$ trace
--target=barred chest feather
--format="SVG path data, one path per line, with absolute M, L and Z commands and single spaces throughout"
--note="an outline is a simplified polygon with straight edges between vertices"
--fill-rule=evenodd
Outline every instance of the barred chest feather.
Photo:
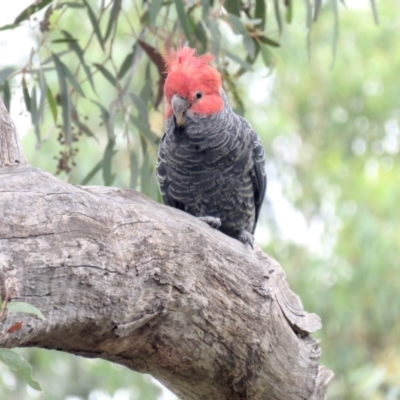
M 237 232 L 243 229 L 250 232 L 254 232 L 255 220 L 254 179 L 253 142 L 251 127 L 235 114 L 226 112 L 203 121 L 190 121 L 182 128 L 176 127 L 173 118 L 168 121 L 165 135 L 160 146 L 157 173 L 163 198 L 167 198 L 172 205 L 198 217 L 208 216 L 220 218 L 221 222 L 220 230 L 232 236 Z

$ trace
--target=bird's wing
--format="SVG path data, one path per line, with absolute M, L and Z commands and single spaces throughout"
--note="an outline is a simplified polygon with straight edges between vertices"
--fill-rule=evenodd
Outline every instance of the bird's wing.
M 253 165 L 252 176 L 254 189 L 255 209 L 255 221 L 252 234 L 254 234 L 260 211 L 265 196 L 267 184 L 267 180 L 265 168 L 265 157 L 263 147 L 259 137 L 252 129 L 250 134 L 252 146 L 252 155 L 254 166 Z
M 169 193 L 168 189 L 171 182 L 169 175 L 169 170 L 165 144 L 166 138 L 166 133 L 164 133 L 159 146 L 156 167 L 156 176 L 159 186 L 164 205 L 165 204 L 175 208 L 183 209 L 183 205 L 176 201 Z

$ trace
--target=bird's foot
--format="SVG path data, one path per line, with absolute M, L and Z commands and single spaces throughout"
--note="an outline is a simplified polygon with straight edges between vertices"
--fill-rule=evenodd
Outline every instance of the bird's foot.
M 215 229 L 217 229 L 221 226 L 221 222 L 220 218 L 213 217 L 209 216 L 206 216 L 202 217 L 198 217 L 200 220 L 206 223 L 210 226 Z
M 241 230 L 238 234 L 236 238 L 243 243 L 246 244 L 248 243 L 251 247 L 253 250 L 254 246 L 254 236 L 249 232 L 245 230 Z

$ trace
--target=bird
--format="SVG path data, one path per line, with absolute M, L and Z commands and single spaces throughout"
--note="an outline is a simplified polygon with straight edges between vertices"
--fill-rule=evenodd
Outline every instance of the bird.
M 267 182 L 265 167 L 265 156 L 261 140 L 247 121 L 232 110 L 222 86 L 221 75 L 210 63 L 214 58 L 211 54 L 197 55 L 196 50 L 186 46 L 180 46 L 175 50 L 168 50 L 164 56 L 166 75 L 164 86 L 165 108 L 166 119 L 165 130 L 159 145 L 156 167 L 156 175 L 162 198 L 164 204 L 184 211 L 198 218 L 227 235 L 253 247 L 255 230 L 266 190 Z

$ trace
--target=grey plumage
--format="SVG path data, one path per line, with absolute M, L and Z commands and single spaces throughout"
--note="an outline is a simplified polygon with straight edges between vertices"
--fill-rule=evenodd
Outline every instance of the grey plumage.
M 197 217 L 212 217 L 204 220 L 226 234 L 252 246 L 253 236 L 266 190 L 266 181 L 264 152 L 260 140 L 247 121 L 233 112 L 222 89 L 221 96 L 225 106 L 216 114 L 205 116 L 195 114 L 188 109 L 185 114 L 185 123 L 182 127 L 177 126 L 174 114 L 167 120 L 165 133 L 160 143 L 157 164 L 157 176 L 162 197 L 165 204 L 185 211 Z

